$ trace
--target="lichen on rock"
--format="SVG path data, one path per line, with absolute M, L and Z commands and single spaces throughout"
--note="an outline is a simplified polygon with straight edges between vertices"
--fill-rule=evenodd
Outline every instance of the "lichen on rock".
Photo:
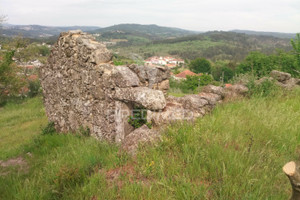
M 112 65 L 112 53 L 102 44 L 96 41 L 92 36 L 80 31 L 70 31 L 65 33 L 61 33 L 51 52 L 47 64 L 41 68 L 41 82 L 43 90 L 44 100 L 47 115 L 50 121 L 54 122 L 58 132 L 73 132 L 78 130 L 82 126 L 87 127 L 91 130 L 91 135 L 99 139 L 106 139 L 111 141 L 122 142 L 124 139 L 133 129 L 128 123 L 128 119 L 132 114 L 133 105 L 137 104 L 141 105 L 150 110 L 159 110 L 165 108 L 165 97 L 163 92 L 154 89 L 155 86 L 163 83 L 163 88 L 167 88 L 166 84 L 169 77 L 169 69 L 162 67 L 139 66 L 135 65 L 129 66 L 116 66 Z

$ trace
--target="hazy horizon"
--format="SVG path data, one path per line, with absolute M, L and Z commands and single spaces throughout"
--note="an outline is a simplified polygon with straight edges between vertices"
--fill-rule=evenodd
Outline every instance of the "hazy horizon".
M 106 27 L 118 24 L 141 24 L 146 25 L 155 24 L 159 26 L 171 27 L 194 31 L 199 31 L 203 32 L 216 30 L 229 31 L 235 29 L 268 32 L 272 32 L 295 33 L 300 32 L 300 4 L 295 0 L 288 0 L 284 1 L 276 0 L 268 0 L 261 2 L 257 0 L 247 1 L 229 0 L 225 2 L 220 0 L 203 1 L 189 0 L 184 1 L 174 0 L 175 1 L 167 0 L 163 2 L 155 0 L 151 1 L 141 0 L 137 1 L 133 0 L 66 0 L 62 1 L 54 0 L 46 0 L 42 1 L 30 0 L 26 1 L 16 0 L 2 0 L 0 3 L 0 14 L 8 17 L 7 23 L 17 25 L 69 26 L 91 26 Z

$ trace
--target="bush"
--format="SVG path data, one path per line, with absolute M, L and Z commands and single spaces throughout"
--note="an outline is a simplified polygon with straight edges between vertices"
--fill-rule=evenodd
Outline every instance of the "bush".
M 17 66 L 12 59 L 14 55 L 15 51 L 7 51 L 4 56 L 3 60 L 0 60 L 0 104 L 4 104 L 9 97 L 13 97 L 18 95 L 21 88 L 23 87 L 24 83 L 18 74 L 18 68 Z
M 264 81 L 258 84 L 253 80 L 250 81 L 247 85 L 247 86 L 249 89 L 249 95 L 252 96 L 263 97 L 274 96 L 277 92 L 278 94 L 279 88 L 280 90 L 279 86 L 277 86 L 273 80 L 265 79 Z
M 187 91 L 191 90 L 194 91 L 200 86 L 205 86 L 209 84 L 213 81 L 213 77 L 212 79 L 211 75 L 206 75 L 204 74 L 200 76 L 188 76 L 185 78 L 187 79 L 182 81 L 182 85 L 181 87 L 182 91 Z
M 276 69 L 276 63 L 273 57 L 272 56 L 268 56 L 260 52 L 251 52 L 246 58 L 237 68 L 237 72 L 240 73 L 245 73 L 250 72 L 259 77 L 260 78 L 267 75 L 274 69 Z
M 134 107 L 133 111 L 133 115 L 129 117 L 128 122 L 129 124 L 135 128 L 135 129 L 140 127 L 145 124 L 150 128 L 152 127 L 152 124 L 147 122 L 147 110 L 142 107 Z
M 54 122 L 50 122 L 43 128 L 42 129 L 42 134 L 54 134 L 56 131 Z
M 204 58 L 196 58 L 196 59 L 191 61 L 189 65 L 189 68 L 195 73 L 211 73 L 211 65 L 209 61 Z
M 234 71 L 235 67 L 235 63 L 229 62 L 229 63 L 225 61 L 217 61 L 214 65 L 212 69 L 212 74 L 215 80 L 220 81 L 223 77 L 223 80 L 225 83 L 232 79 L 235 73 Z
M 29 86 L 28 96 L 30 97 L 34 97 L 40 93 L 40 87 L 41 89 L 40 84 L 40 82 L 38 81 L 29 81 L 29 85 L 28 88 Z
M 169 82 L 170 86 L 170 88 L 176 88 L 180 89 L 183 93 L 194 93 L 199 86 L 205 86 L 212 83 L 213 81 L 213 79 L 211 75 L 208 75 L 204 74 L 200 76 L 187 76 L 185 80 L 178 81 L 171 78 Z
M 246 73 L 244 74 L 239 74 L 233 77 L 230 81 L 230 83 L 235 84 L 242 84 L 246 85 L 251 81 L 255 82 L 253 81 L 257 80 L 257 76 L 256 76 L 251 73 Z

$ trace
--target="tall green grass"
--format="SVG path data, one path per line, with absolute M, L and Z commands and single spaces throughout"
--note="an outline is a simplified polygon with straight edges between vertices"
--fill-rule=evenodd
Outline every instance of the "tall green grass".
M 0 199 L 225 199 L 288 199 L 290 192 L 289 182 L 282 171 L 282 167 L 287 161 L 299 159 L 300 142 L 300 89 L 268 97 L 255 96 L 251 98 L 218 106 L 212 113 L 192 123 L 183 122 L 170 125 L 165 129 L 162 141 L 150 146 L 141 146 L 135 158 L 121 151 L 118 146 L 104 142 L 100 142 L 90 137 L 83 137 L 78 135 L 50 134 L 52 135 L 29 134 L 27 140 L 14 143 L 4 139 L 0 141 L 10 149 L 22 149 L 17 151 L 12 150 L 8 152 L 18 152 L 26 159 L 30 166 L 29 173 L 20 172 L 0 177 Z M 0 111 L 1 129 L 9 124 L 11 129 L 24 126 L 28 122 L 24 119 L 13 119 L 19 115 L 15 105 L 11 105 L 4 108 L 5 112 Z M 32 109 L 31 116 L 38 116 L 42 108 L 39 97 L 23 103 L 23 109 L 31 108 L 31 103 L 39 105 L 39 109 Z M 45 120 L 45 116 L 40 116 L 41 124 Z M 23 135 L 21 127 L 20 131 L 14 135 Z M 7 152 L 1 145 L 1 152 Z M 26 155 L 31 151 L 32 157 Z M 7 153 L 5 155 L 16 155 Z
M 41 127 L 47 123 L 41 97 L 37 97 L 35 98 L 27 99 L 22 102 L 8 102 L 5 107 L 0 107 L 0 160 L 5 159 L 9 157 L 15 156 L 22 151 L 21 146 L 31 141 L 34 136 L 40 133 Z

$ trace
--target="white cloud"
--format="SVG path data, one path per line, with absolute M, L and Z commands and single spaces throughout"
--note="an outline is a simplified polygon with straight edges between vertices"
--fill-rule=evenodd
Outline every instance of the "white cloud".
M 157 0 L 57 0 L 1 0 L 0 5 L 0 13 L 7 15 L 9 19 L 8 23 L 19 24 L 66 25 L 86 25 L 109 26 L 114 24 L 125 23 L 157 24 L 159 25 L 183 28 L 202 31 L 213 30 L 248 29 L 266 31 L 300 32 L 300 7 L 299 0 L 231 0 L 224 1 L 224 0 Z

